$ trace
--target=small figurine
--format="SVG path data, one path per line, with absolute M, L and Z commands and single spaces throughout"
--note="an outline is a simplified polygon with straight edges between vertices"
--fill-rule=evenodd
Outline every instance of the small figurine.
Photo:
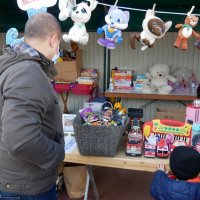
M 120 44 L 122 41 L 122 30 L 126 29 L 128 27 L 129 17 L 129 12 L 127 11 L 123 11 L 116 6 L 111 6 L 109 10 L 107 16 L 106 14 L 105 20 L 107 24 L 102 27 L 103 28 L 98 28 L 97 33 L 100 34 L 105 33 L 105 38 L 99 38 L 98 40 L 98 44 L 102 46 L 106 47 L 109 49 L 115 49 L 115 43 L 116 43 Z

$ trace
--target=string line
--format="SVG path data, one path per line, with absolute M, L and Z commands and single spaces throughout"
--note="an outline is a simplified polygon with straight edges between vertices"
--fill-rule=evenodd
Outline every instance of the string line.
M 187 15 L 187 13 L 173 12 L 159 11 L 155 11 L 155 13 L 167 14 L 180 15 Z M 125 7 L 119 6 L 117 7 L 123 9 L 127 10 L 140 11 L 145 12 L 148 10 L 144 9 L 140 9 L 136 8 Z M 110 7 L 111 5 L 112 7 L 112 5 L 99 2 L 98 3 L 98 4 Z M 200 14 L 194 14 L 192 15 L 199 16 L 200 16 Z

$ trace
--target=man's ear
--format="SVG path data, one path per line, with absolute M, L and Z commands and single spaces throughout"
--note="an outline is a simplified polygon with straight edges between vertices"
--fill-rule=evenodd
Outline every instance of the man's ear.
M 50 42 L 49 40 L 50 44 L 50 45 L 52 48 L 56 48 L 54 47 L 58 44 L 56 44 L 58 40 L 59 42 L 59 37 L 57 33 L 53 33 L 50 38 Z

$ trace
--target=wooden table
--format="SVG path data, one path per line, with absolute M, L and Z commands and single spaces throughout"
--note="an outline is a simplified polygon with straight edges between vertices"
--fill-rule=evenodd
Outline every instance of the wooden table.
M 165 164 L 167 168 L 169 168 L 169 164 L 168 166 L 169 161 L 168 159 L 152 158 L 138 157 L 134 157 L 126 156 L 124 150 L 120 150 L 115 157 L 106 157 L 86 156 L 82 156 L 78 151 L 78 149 L 77 149 L 73 151 L 73 152 L 65 154 L 64 162 L 76 163 L 81 164 L 86 164 L 88 173 L 84 200 L 87 200 L 88 198 L 89 182 L 91 181 L 96 200 L 99 200 L 99 195 L 97 189 L 92 171 L 91 165 L 106 167 L 135 170 L 143 171 L 154 172 L 156 167 L 159 163 L 161 163 Z
M 131 90 L 120 90 L 108 91 L 108 90 L 104 92 L 105 97 L 115 97 L 126 98 L 141 99 L 158 100 L 169 100 L 188 101 L 192 101 L 197 98 L 197 97 L 196 93 L 192 93 L 189 89 L 181 90 L 177 91 L 179 90 L 174 91 L 169 94 L 159 94 L 158 92 L 150 93 L 144 93 L 141 91 L 137 91 L 133 89 Z
M 168 159 L 153 158 L 139 157 L 133 157 L 125 155 L 125 151 L 123 150 L 119 151 L 116 156 L 112 158 L 110 157 L 105 157 L 87 156 L 81 156 L 77 149 L 73 152 L 69 153 L 65 155 L 64 162 L 77 163 L 82 164 L 99 166 L 116 168 L 125 169 L 136 170 L 143 171 L 154 172 L 156 167 L 158 163 L 162 163 L 167 165 L 168 167 Z

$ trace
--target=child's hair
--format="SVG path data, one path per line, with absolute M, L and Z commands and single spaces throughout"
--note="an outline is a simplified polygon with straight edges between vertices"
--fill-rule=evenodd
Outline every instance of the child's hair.
M 196 150 L 191 147 L 181 146 L 177 146 L 172 152 L 170 157 L 170 161 L 169 165 L 172 172 L 178 180 L 185 180 L 192 179 L 196 177 L 197 177 L 200 172 L 200 155 Z

